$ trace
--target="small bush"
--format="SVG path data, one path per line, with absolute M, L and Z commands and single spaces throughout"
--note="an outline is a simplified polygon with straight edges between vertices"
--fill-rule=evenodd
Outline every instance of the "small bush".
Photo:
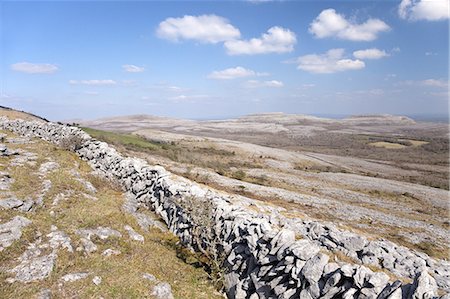
M 78 150 L 83 147 L 82 146 L 84 142 L 84 140 L 81 136 L 75 135 L 72 135 L 68 136 L 61 138 L 58 145 L 62 148 L 66 150 L 74 151 Z
M 243 180 L 246 176 L 246 173 L 245 172 L 241 170 L 238 170 L 232 173 L 232 178 L 239 180 Z

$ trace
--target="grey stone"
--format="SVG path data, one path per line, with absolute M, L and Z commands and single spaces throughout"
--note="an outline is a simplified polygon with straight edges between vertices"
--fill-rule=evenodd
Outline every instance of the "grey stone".
M 49 243 L 50 247 L 54 249 L 63 248 L 70 252 L 73 252 L 73 248 L 71 244 L 71 240 L 69 236 L 63 232 L 58 230 L 55 226 L 56 229 L 52 229 L 52 230 L 53 231 L 46 235 L 49 239 Z
M 388 282 L 389 281 L 389 277 L 386 273 L 380 272 L 376 272 L 372 274 L 368 280 L 368 284 L 369 283 L 375 288 L 384 288 Z
M 118 250 L 114 250 L 114 249 L 109 248 L 105 250 L 102 253 L 102 255 L 108 257 L 112 255 L 118 255 L 122 253 Z
M 427 271 L 423 271 L 418 273 L 417 274 L 412 285 L 412 287 L 410 291 L 410 297 L 414 299 L 422 299 L 433 298 L 435 295 L 437 290 L 437 286 L 436 282 L 433 277 L 430 276 Z
M 128 233 L 130 238 L 135 241 L 144 242 L 144 237 L 138 233 L 130 226 L 129 225 L 125 225 L 124 228 Z
M 42 175 L 46 175 L 46 174 L 59 168 L 61 166 L 57 163 L 52 161 L 42 163 L 39 169 L 39 174 Z
M 65 275 L 61 277 L 61 280 L 65 282 L 72 282 L 83 279 L 87 278 L 89 276 L 89 272 L 78 272 L 76 273 L 70 273 Z
M 17 266 L 11 270 L 8 271 L 16 274 L 14 280 L 21 282 L 29 282 L 33 281 L 42 280 L 49 276 L 53 268 L 56 258 L 56 253 L 51 253 L 51 254 L 38 257 L 35 257 L 31 259 L 25 259 Z
M 9 198 L 0 200 L 0 208 L 5 209 L 17 209 L 23 205 L 24 203 L 23 201 L 13 197 Z
M 101 284 L 102 280 L 103 279 L 99 276 L 95 276 L 92 280 L 93 283 L 97 286 Z
M 389 299 L 402 299 L 403 297 L 402 288 L 398 288 L 392 292 L 388 297 L 385 298 Z
M 348 290 L 344 293 L 343 292 L 342 299 L 351 299 L 355 298 L 355 294 L 357 291 L 357 289 L 353 288 L 351 288 Z
M 98 249 L 96 245 L 89 239 L 85 238 L 80 238 L 81 246 L 81 247 L 76 249 L 78 250 L 76 251 L 83 250 L 87 253 L 91 253 L 96 251 Z
M 148 273 L 144 273 L 142 276 L 142 278 L 153 282 L 158 280 L 156 278 L 154 275 Z
M 323 288 L 323 293 L 329 293 L 330 290 L 340 282 L 342 276 L 340 272 L 338 271 L 337 271 L 328 278 Z
M 366 245 L 367 244 L 367 240 L 365 238 L 358 236 L 350 236 L 341 240 L 343 247 L 350 251 L 352 251 L 354 252 L 362 250 Z
M 322 253 L 318 253 L 317 255 L 308 260 L 301 271 L 301 273 L 305 278 L 307 280 L 312 284 L 318 281 L 321 277 L 325 266 L 328 262 L 329 258 L 328 256 Z
M 318 253 L 320 249 L 319 247 L 310 241 L 304 239 L 296 241 L 296 242 L 290 246 L 292 254 L 301 259 L 305 261 L 309 259 Z
M 161 282 L 154 286 L 152 289 L 151 295 L 155 297 L 157 299 L 172 299 L 174 298 L 172 292 L 171 287 L 168 283 L 164 282 Z
M 356 286 L 361 289 L 365 285 L 366 279 L 367 276 L 371 275 L 372 271 L 369 269 L 363 266 L 357 266 L 356 271 L 353 277 L 354 281 Z
M 386 298 L 398 289 L 400 289 L 400 295 L 401 293 L 401 281 L 397 280 L 391 284 L 386 285 L 386 286 L 381 292 L 379 295 L 379 296 L 381 299 Z
M 8 222 L 0 224 L 0 252 L 6 248 L 12 245 L 13 241 L 20 239 L 22 235 L 22 229 L 32 223 L 29 219 L 21 216 L 16 216 Z
M 37 294 L 36 299 L 50 299 L 52 298 L 52 294 L 50 289 L 44 289 L 42 290 Z

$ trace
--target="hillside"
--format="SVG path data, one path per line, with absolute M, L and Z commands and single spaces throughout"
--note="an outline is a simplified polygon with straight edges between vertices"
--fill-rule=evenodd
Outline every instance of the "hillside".
M 196 257 L 178 246 L 178 240 L 155 214 L 137 208 L 120 186 L 94 173 L 90 167 L 75 154 L 42 140 L 19 136 L 8 131 L 2 131 L 1 136 L 0 247 L 0 288 L 1 298 L 56 298 L 144 298 L 172 298 L 170 294 L 177 298 L 220 298 L 207 273 L 196 265 Z M 23 117 L 24 113 L 8 113 L 7 116 Z
M 445 246 L 446 228 L 437 214 L 429 219 L 424 212 L 413 213 L 416 218 L 406 219 L 410 213 L 395 209 L 395 201 L 405 196 L 404 207 L 432 207 L 435 214 L 445 210 L 446 190 L 379 179 L 364 180 L 364 175 L 346 172 L 320 163 L 324 158 L 246 143 L 160 132 L 146 133 L 169 140 L 156 142 L 139 136 L 86 129 L 88 133 L 109 143 L 100 142 L 77 128 L 51 123 L 0 118 L 4 144 L 2 148 L 3 180 L 1 204 L 2 278 L 1 290 L 8 297 L 28 297 L 39 294 L 43 297 L 79 297 L 134 298 L 146 297 L 165 298 L 212 298 L 220 296 L 222 291 L 230 298 L 428 298 L 449 292 L 450 265 L 434 246 Z M 389 224 L 399 229 L 388 241 L 380 232 L 371 232 L 368 228 L 388 228 Z M 438 236 L 431 242 L 413 229 L 423 224 Z M 167 168 L 208 185 L 199 184 L 167 171 L 156 163 L 167 164 Z M 350 217 L 363 215 L 373 222 L 364 224 Z M 390 211 L 375 208 L 368 203 L 389 207 Z M 418 239 L 401 240 L 395 236 L 413 236 Z M 411 193 L 398 195 L 406 185 Z M 367 205 L 358 205 L 366 194 Z M 381 186 L 387 187 L 375 193 L 370 191 Z M 221 166 L 218 171 L 212 172 L 213 166 Z M 293 158 L 298 164 L 292 169 Z

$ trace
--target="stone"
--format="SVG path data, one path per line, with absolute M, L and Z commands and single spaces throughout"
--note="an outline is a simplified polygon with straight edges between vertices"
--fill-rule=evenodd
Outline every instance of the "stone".
M 327 293 L 335 286 L 340 282 L 342 276 L 340 272 L 338 271 L 337 271 L 328 278 L 323 288 L 323 293 Z
M 29 259 L 23 259 L 21 263 L 13 269 L 8 271 L 16 274 L 14 280 L 21 282 L 30 282 L 35 281 L 42 280 L 48 277 L 52 270 L 56 259 L 56 253 L 50 253 L 50 254 Z
M 52 233 L 46 234 L 49 239 L 49 244 L 51 248 L 56 249 L 60 248 L 61 247 L 65 249 L 69 252 L 73 252 L 73 248 L 71 244 L 71 240 L 69 236 L 65 233 L 61 231 L 57 230 L 56 226 L 56 230 L 52 229 Z
M 349 236 L 343 239 L 341 239 L 342 245 L 345 248 L 350 251 L 355 252 L 362 250 L 367 244 L 367 240 L 365 238 L 358 236 L 354 235 L 356 236 Z
M 89 239 L 85 238 L 80 238 L 81 245 L 80 250 L 84 250 L 87 253 L 91 253 L 96 251 L 97 250 L 97 246 Z M 77 251 L 79 250 L 77 247 Z
M 110 237 L 122 237 L 122 234 L 116 230 L 112 229 L 108 227 L 102 227 L 100 226 L 95 229 L 80 229 L 76 230 L 76 233 L 81 236 L 85 238 L 90 240 L 91 236 L 95 235 L 101 239 L 102 240 L 104 240 Z
M 52 294 L 50 289 L 44 289 L 42 290 L 37 294 L 36 299 L 50 299 L 52 298 Z
M 109 248 L 107 249 L 102 252 L 102 255 L 108 257 L 112 255 L 118 255 L 122 253 L 118 250 L 116 250 Z
M 354 281 L 356 286 L 361 289 L 365 285 L 366 277 L 367 276 L 371 274 L 372 272 L 371 270 L 363 266 L 357 266 L 356 271 L 353 277 Z
M 21 216 L 16 216 L 8 222 L 0 224 L 0 252 L 6 248 L 12 245 L 13 241 L 20 239 L 22 235 L 22 229 L 31 224 L 31 220 Z
M 61 277 L 61 280 L 65 282 L 72 282 L 83 279 L 87 278 L 89 276 L 89 272 L 76 272 L 78 273 L 73 273 L 67 274 Z
M 318 254 L 308 260 L 301 271 L 301 273 L 305 278 L 311 284 L 318 282 L 322 275 L 324 267 L 328 263 L 329 257 L 326 255 L 322 253 L 318 253 Z
M 373 275 L 372 274 L 368 280 L 368 283 L 372 285 L 375 288 L 384 288 L 388 282 L 389 281 L 389 277 L 386 273 L 380 272 L 375 272 Z
M 59 168 L 61 166 L 57 163 L 52 161 L 42 163 L 39 169 L 39 174 L 42 175 L 46 175 L 46 174 Z
M 152 289 L 151 295 L 155 297 L 157 299 L 172 299 L 174 298 L 172 292 L 170 284 L 169 284 L 165 282 L 161 282 L 154 286 Z
M 290 246 L 292 254 L 300 259 L 305 261 L 309 259 L 318 253 L 320 249 L 319 247 L 310 241 L 305 239 L 304 239 L 296 241 L 291 247 Z
M 147 273 L 143 273 L 142 278 L 153 282 L 157 281 L 156 277 L 154 275 Z
M 97 286 L 101 284 L 102 280 L 103 279 L 99 276 L 95 276 L 92 280 L 93 283 Z
M 135 241 L 144 242 L 144 237 L 138 233 L 130 226 L 129 225 L 125 225 L 124 228 L 128 233 L 130 238 Z
M 0 200 L 0 208 L 5 209 L 17 209 L 23 205 L 24 203 L 23 201 L 13 197 L 9 198 Z
M 398 289 L 400 289 L 400 295 L 401 293 L 401 281 L 397 280 L 391 284 L 386 285 L 386 286 L 381 292 L 379 295 L 380 298 L 386 298 Z
M 344 276 L 350 278 L 354 276 L 355 270 L 354 266 L 353 266 L 349 264 L 344 264 L 340 269 Z
M 429 275 L 427 271 L 423 271 L 416 274 L 412 287 L 409 293 L 410 294 L 410 298 L 415 299 L 425 299 L 432 298 L 435 296 L 437 289 L 437 285 L 435 279 Z

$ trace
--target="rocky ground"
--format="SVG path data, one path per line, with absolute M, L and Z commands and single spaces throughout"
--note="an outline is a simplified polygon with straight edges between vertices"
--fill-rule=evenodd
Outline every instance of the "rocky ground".
M 126 129 L 140 127 L 134 133 L 135 140 L 125 140 L 126 135 L 106 135 L 97 131 L 88 131 L 95 136 L 113 142 L 125 152 L 148 160 L 150 164 L 158 164 L 182 176 L 237 195 L 244 195 L 280 208 L 283 216 L 304 219 L 315 219 L 332 222 L 337 225 L 374 238 L 384 238 L 438 258 L 448 258 L 449 240 L 448 204 L 449 190 L 429 186 L 422 178 L 427 177 L 430 181 L 448 180 L 448 162 L 442 158 L 442 152 L 437 157 L 428 149 L 416 148 L 413 144 L 409 150 L 425 153 L 422 159 L 417 161 L 402 149 L 372 149 L 379 155 L 377 159 L 311 152 L 265 146 L 240 141 L 202 136 L 206 125 L 200 126 L 196 136 L 184 134 L 187 124 L 182 123 L 172 128 L 170 132 L 153 129 L 144 129 L 145 125 L 163 127 L 164 121 L 146 123 L 144 118 L 138 127 L 133 121 Z M 418 131 L 431 127 L 443 130 L 441 124 L 418 124 L 407 118 L 387 118 L 395 127 L 391 128 L 383 122 L 384 118 L 370 119 L 349 119 L 344 122 L 352 123 L 345 128 L 355 130 L 378 130 L 377 135 L 387 131 L 398 132 L 409 126 L 416 126 Z M 385 151 L 394 151 L 393 157 L 402 156 L 406 162 L 383 160 Z M 112 129 L 110 120 L 105 123 L 93 122 L 97 126 Z M 230 122 L 236 129 L 246 119 Z M 269 122 L 269 118 L 265 118 L 257 124 L 262 125 Z M 314 124 L 334 121 L 318 119 Z M 434 159 L 435 164 L 429 164 L 427 158 Z M 284 125 L 281 116 L 275 120 Z M 382 123 L 381 127 L 373 125 L 376 121 Z
M 74 154 L 41 140 L 20 137 L 10 132 L 0 132 L 0 298 L 218 298 L 222 297 L 215 289 L 205 272 L 197 266 L 198 262 L 178 245 L 178 239 L 168 232 L 166 226 L 153 214 L 147 210 L 143 211 L 116 185 L 96 175 L 89 166 Z
M 385 218 L 409 220 L 406 216 L 378 208 L 401 196 L 413 197 L 425 207 L 434 206 L 445 210 L 445 203 L 431 187 L 409 185 L 412 195 L 399 193 L 405 183 L 382 178 L 364 181 L 364 174 L 345 164 L 329 163 L 330 156 L 318 156 L 236 142 L 222 143 L 199 137 L 186 141 L 187 136 L 170 136 L 171 140 L 156 141 L 135 136 L 91 131 L 114 144 L 124 154 L 139 155 L 166 165 L 185 176 L 235 194 L 231 195 L 198 185 L 166 172 L 160 167 L 146 165 L 144 161 L 132 158 L 125 159 L 106 144 L 91 139 L 76 151 L 102 174 L 118 179 L 130 194 L 124 196 L 114 184 L 100 178 L 72 154 L 40 141 L 11 135 L 0 151 L 6 159 L 2 188 L 5 194 L 0 203 L 7 216 L 0 214 L 6 255 L 3 269 L 5 289 L 21 297 L 36 294 L 44 297 L 51 293 L 58 297 L 77 296 L 131 297 L 142 288 L 142 279 L 152 281 L 139 296 L 198 298 L 219 295 L 208 291 L 207 279 L 196 281 L 190 286 L 170 276 L 174 273 L 190 276 L 188 264 L 184 270 L 167 255 L 158 260 L 159 266 L 168 265 L 163 279 L 152 269 L 150 256 L 159 257 L 156 248 L 144 248 L 150 243 L 172 249 L 178 247 L 160 235 L 170 236 L 154 216 L 142 211 L 136 200 L 154 209 L 186 245 L 195 235 L 195 215 L 204 220 L 204 205 L 214 203 L 213 224 L 205 228 L 215 230 L 227 255 L 225 281 L 227 293 L 231 298 L 269 298 L 273 293 L 282 298 L 296 296 L 312 298 L 337 296 L 365 298 L 401 298 L 427 298 L 439 287 L 438 295 L 450 290 L 450 264 L 436 255 L 434 257 L 383 239 L 355 219 L 356 227 L 345 214 L 372 212 L 369 219 L 388 223 Z M 12 122 L 2 119 L 2 126 L 20 133 L 38 136 L 58 144 L 74 134 L 86 135 L 77 129 L 51 124 L 41 126 L 34 123 Z M 344 188 L 344 196 L 354 195 L 354 201 L 330 196 Z M 71 282 L 88 284 L 74 290 L 70 288 Z M 127 257 L 116 266 L 109 258 Z M 362 196 L 367 195 L 367 207 L 358 205 Z M 338 175 L 329 181 L 319 179 L 322 174 L 326 178 Z M 130 243 L 145 247 L 133 250 Z M 364 186 L 363 190 L 352 190 L 355 185 Z M 121 271 L 128 271 L 124 282 Z M 203 285 L 203 294 L 195 288 Z M 363 159 L 355 164 L 371 162 Z M 51 146 L 40 150 L 41 144 Z M 436 195 L 431 200 L 426 193 Z M 426 247 L 422 251 L 436 252 Z M 113 197 L 114 191 L 122 196 Z M 26 283 L 36 279 L 38 283 Z M 388 207 L 394 210 L 395 203 Z M 318 194 L 316 188 L 325 193 Z M 250 195 L 253 199 L 239 195 Z

